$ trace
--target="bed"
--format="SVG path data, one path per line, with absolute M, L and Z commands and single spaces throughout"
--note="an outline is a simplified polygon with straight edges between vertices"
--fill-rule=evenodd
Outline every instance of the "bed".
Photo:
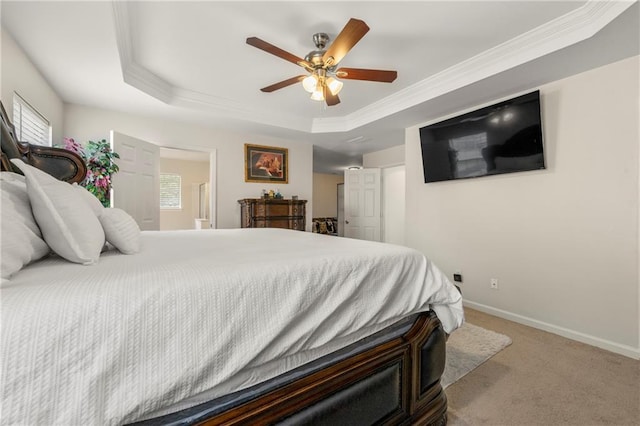
M 58 205 L 62 218 L 86 211 L 90 202 L 68 192 L 71 185 L 48 181 L 28 166 L 47 163 L 40 168 L 68 182 L 81 180 L 84 172 L 82 162 L 56 148 L 36 148 L 15 143 L 8 119 L 3 115 L 2 231 L 3 269 L 0 305 L 2 318 L 2 424 L 446 424 L 446 397 L 439 382 L 444 367 L 446 334 L 463 324 L 461 295 L 437 267 L 417 251 L 398 246 L 281 229 L 246 229 L 140 232 L 128 225 L 124 240 L 101 220 L 107 213 L 92 205 L 106 234 L 93 261 L 73 260 L 49 238 L 46 255 L 22 255 L 20 268 L 5 275 L 5 260 L 22 246 L 8 245 L 6 237 L 16 230 L 4 227 L 14 219 L 22 226 L 25 209 L 5 210 L 16 201 L 4 192 L 25 186 L 35 221 L 44 236 L 48 231 L 32 193 L 39 179 L 45 195 L 67 190 L 71 201 Z M 30 225 L 30 239 L 39 230 Z M 6 161 L 20 157 L 23 163 Z

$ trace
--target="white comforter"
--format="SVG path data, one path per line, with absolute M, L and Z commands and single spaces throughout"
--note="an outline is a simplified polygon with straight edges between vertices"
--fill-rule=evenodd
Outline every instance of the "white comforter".
M 83 424 L 117 424 L 133 421 L 151 413 L 160 414 L 166 406 L 185 408 L 174 404 L 205 392 L 208 398 L 251 385 L 332 351 L 410 314 L 433 308 L 449 333 L 464 322 L 460 295 L 443 274 L 419 252 L 398 246 L 278 229 L 248 229 L 240 230 L 142 232 L 142 253 L 124 256 L 113 250 L 103 253 L 98 264 L 87 267 L 52 257 L 26 267 L 1 288 L 2 395 L 1 424 Z

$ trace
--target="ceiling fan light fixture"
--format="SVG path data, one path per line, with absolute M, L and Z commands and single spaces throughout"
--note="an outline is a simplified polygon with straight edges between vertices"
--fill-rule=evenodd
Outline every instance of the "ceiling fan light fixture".
M 302 80 L 303 89 L 310 93 L 313 93 L 316 89 L 318 81 L 318 80 L 315 74 L 311 74 Z
M 322 89 L 318 90 L 314 90 L 314 91 L 311 95 L 311 99 L 317 101 L 323 101 L 325 100 L 324 95 Z
M 247 44 L 292 63 L 305 69 L 308 74 L 293 77 L 260 89 L 263 92 L 269 93 L 301 82 L 305 91 L 311 94 L 311 99 L 319 101 L 326 101 L 327 106 L 335 106 L 341 102 L 338 94 L 344 85 L 337 77 L 344 79 L 391 83 L 397 78 L 397 71 L 355 68 L 336 68 L 345 56 L 362 38 L 370 29 L 364 21 L 352 17 L 338 34 L 334 41 L 329 45 L 329 36 L 325 33 L 315 33 L 313 39 L 316 49 L 308 53 L 303 59 L 282 49 L 256 37 L 249 37 L 245 40 Z
M 330 91 L 334 96 L 338 94 L 341 90 L 343 86 L 342 82 L 333 77 L 329 77 L 326 81 L 327 86 Z

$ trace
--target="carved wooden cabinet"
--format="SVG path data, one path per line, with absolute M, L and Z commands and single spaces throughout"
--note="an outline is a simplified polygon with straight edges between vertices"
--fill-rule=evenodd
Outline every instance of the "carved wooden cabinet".
M 306 200 L 268 199 L 243 199 L 238 201 L 241 206 L 241 228 L 263 228 L 267 227 L 291 229 L 304 231 L 306 222 Z

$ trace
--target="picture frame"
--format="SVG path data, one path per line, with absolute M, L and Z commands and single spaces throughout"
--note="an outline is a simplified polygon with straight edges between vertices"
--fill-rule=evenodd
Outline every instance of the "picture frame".
M 284 184 L 288 184 L 288 148 L 283 148 L 249 144 L 245 144 L 245 182 L 263 183 L 267 182 Z

